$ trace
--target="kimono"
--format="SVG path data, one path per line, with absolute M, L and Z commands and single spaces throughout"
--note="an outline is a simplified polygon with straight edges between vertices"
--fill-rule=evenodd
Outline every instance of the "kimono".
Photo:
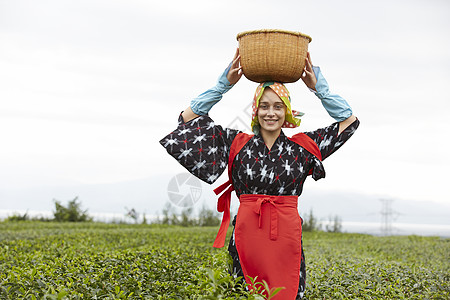
M 294 205 L 297 211 L 297 197 L 301 195 L 304 183 L 308 175 L 317 180 L 325 177 L 325 171 L 321 160 L 300 145 L 294 142 L 281 131 L 271 149 L 267 148 L 261 135 L 253 135 L 240 150 L 233 159 L 230 178 L 236 194 L 241 201 L 240 209 L 250 201 L 254 195 L 265 195 L 264 202 L 271 203 L 275 208 L 275 201 L 270 200 L 272 196 L 279 196 L 287 201 L 282 205 Z M 212 185 L 227 168 L 230 150 L 233 141 L 241 131 L 222 127 L 216 124 L 208 115 L 200 116 L 185 123 L 180 115 L 177 128 L 159 142 L 167 151 L 173 157 L 192 174 L 207 183 Z M 283 254 L 279 254 L 280 260 L 274 259 L 268 261 L 260 257 L 260 265 L 269 264 L 282 270 L 288 265 L 292 265 L 297 275 L 297 279 L 289 280 L 289 295 L 282 290 L 275 298 L 284 299 L 301 299 L 305 290 L 306 273 L 305 268 L 305 259 L 301 243 L 301 224 L 300 231 L 295 231 L 294 235 L 299 235 L 295 241 L 290 244 L 295 253 L 290 262 L 283 261 Z M 317 146 L 323 160 L 340 148 L 353 134 L 359 125 L 359 119 L 355 121 L 338 135 L 339 123 L 334 123 L 329 126 L 309 132 L 304 132 Z M 236 245 L 236 227 L 230 240 L 228 250 L 233 260 L 232 274 L 245 277 L 244 259 L 240 260 L 240 256 L 246 255 Z M 272 224 L 274 216 L 272 211 L 264 213 L 267 218 L 255 217 L 260 228 L 269 225 L 270 241 L 265 248 L 271 248 L 270 243 L 277 244 L 277 235 L 283 235 L 282 222 L 275 231 Z M 234 218 L 233 227 L 237 223 L 246 224 L 245 214 L 241 217 L 238 211 L 238 216 Z M 258 277 L 258 281 L 265 279 L 264 275 Z M 246 214 L 251 217 L 251 212 Z

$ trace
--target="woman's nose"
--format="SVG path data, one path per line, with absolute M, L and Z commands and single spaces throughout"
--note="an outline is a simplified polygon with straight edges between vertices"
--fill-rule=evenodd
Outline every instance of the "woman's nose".
M 273 107 L 269 107 L 267 114 L 271 116 L 275 115 L 274 114 L 274 108 Z

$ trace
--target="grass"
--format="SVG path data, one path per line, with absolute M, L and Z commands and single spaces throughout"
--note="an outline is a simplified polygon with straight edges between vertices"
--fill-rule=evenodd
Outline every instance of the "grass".
M 212 244 L 217 231 L 216 227 L 194 227 L 186 228 L 169 226 L 84 223 L 2 222 L 0 226 L 0 299 L 237 299 L 264 299 L 260 296 L 244 291 L 227 272 L 229 261 L 226 249 L 213 249 Z M 450 240 L 436 237 L 404 236 L 378 237 L 366 235 L 317 232 L 305 232 L 303 238 L 307 264 L 307 299 L 450 299 Z

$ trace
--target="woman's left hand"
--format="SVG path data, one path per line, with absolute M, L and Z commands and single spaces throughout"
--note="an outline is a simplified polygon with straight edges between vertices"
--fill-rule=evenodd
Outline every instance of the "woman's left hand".
M 317 78 L 315 76 L 313 69 L 312 61 L 311 60 L 310 54 L 308 51 L 305 61 L 305 66 L 304 71 L 301 77 L 302 81 L 306 84 L 307 87 L 315 91 L 316 91 L 315 87 L 317 82 Z

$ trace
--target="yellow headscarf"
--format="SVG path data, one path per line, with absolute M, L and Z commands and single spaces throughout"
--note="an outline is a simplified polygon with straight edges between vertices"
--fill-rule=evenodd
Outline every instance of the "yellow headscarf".
M 252 116 L 251 127 L 253 131 L 255 131 L 255 127 L 259 125 L 257 114 L 257 109 L 259 105 L 259 101 L 266 87 L 269 87 L 276 93 L 286 106 L 286 110 L 285 121 L 282 127 L 287 128 L 294 128 L 300 126 L 301 121 L 299 117 L 303 116 L 305 114 L 291 109 L 291 103 L 289 91 L 287 89 L 284 84 L 277 82 L 264 82 L 259 85 L 256 90 L 252 107 Z

